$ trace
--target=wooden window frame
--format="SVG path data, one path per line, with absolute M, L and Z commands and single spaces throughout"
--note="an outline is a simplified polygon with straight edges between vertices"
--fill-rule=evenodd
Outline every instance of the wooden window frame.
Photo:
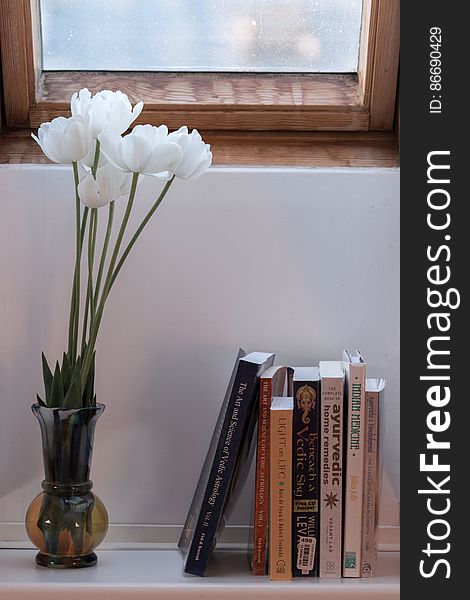
M 156 124 L 165 123 L 172 129 L 184 124 L 215 136 L 245 136 L 248 141 L 254 132 L 272 133 L 278 141 L 297 132 L 325 137 L 325 132 L 331 132 L 331 140 L 348 138 L 378 140 L 376 132 L 383 132 L 385 140 L 394 127 L 399 50 L 399 0 L 364 0 L 358 74 L 271 74 L 192 73 L 60 72 L 41 72 L 39 0 L 1 0 L 0 5 L 0 42 L 3 70 L 3 107 L 6 128 L 35 128 L 59 115 L 70 115 L 70 94 L 85 86 L 93 92 L 103 89 L 120 89 L 127 94 L 132 102 L 143 100 L 146 105 L 137 122 Z

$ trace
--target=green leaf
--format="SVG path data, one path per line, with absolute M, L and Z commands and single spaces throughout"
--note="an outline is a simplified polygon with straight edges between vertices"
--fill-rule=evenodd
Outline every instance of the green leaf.
M 68 390 L 63 402 L 63 408 L 66 409 L 81 408 L 81 396 L 78 384 L 76 379 L 73 380 Z
M 46 403 L 44 403 L 44 401 L 38 396 L 40 395 L 35 395 L 37 396 L 37 400 L 40 406 L 45 407 L 47 407 Z
M 92 363 L 91 363 L 84 391 L 84 406 L 94 406 L 95 402 L 94 391 L 95 364 L 95 352 L 93 355 Z
M 46 404 L 50 406 L 50 401 L 51 389 L 53 377 L 45 356 L 42 352 L 42 359 L 43 377 L 45 390 Z
M 63 382 L 64 386 L 64 394 L 68 390 L 71 384 L 72 371 L 70 363 L 67 355 L 64 351 L 62 362 L 62 370 L 61 368 Z
M 57 361 L 52 382 L 50 399 L 49 406 L 53 408 L 58 408 L 63 406 L 64 398 L 64 393 L 63 382 L 59 365 Z
M 72 374 L 71 381 L 71 385 L 73 385 L 74 380 L 77 385 L 80 401 L 80 408 L 82 405 L 82 400 L 81 379 L 81 361 L 79 356 Z

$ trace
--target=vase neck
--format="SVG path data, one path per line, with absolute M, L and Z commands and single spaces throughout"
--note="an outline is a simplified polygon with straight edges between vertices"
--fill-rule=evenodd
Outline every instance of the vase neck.
M 68 495 L 72 496 L 75 495 L 79 496 L 87 493 L 92 490 L 93 485 L 92 481 L 89 480 L 85 482 L 76 484 L 70 483 L 71 484 L 56 482 L 52 482 L 44 480 L 41 485 L 43 490 L 47 493 L 51 495 L 55 495 L 60 496 Z
M 42 439 L 45 479 L 48 486 L 64 485 L 69 486 L 76 486 L 89 485 L 90 473 L 95 427 L 97 420 L 103 411 L 103 405 L 87 408 L 66 410 L 58 408 L 49 408 L 33 405 L 33 411 L 40 424 Z

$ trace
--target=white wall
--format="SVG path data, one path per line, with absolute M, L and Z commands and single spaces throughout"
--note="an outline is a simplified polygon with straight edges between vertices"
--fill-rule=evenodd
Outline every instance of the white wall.
M 384 525 L 398 525 L 399 447 L 399 176 L 396 170 L 355 170 L 214 169 L 195 182 L 177 181 L 128 261 L 111 295 L 98 344 L 97 394 L 107 408 L 98 425 L 92 477 L 114 523 L 181 524 L 185 517 L 237 349 L 276 351 L 278 362 L 305 366 L 321 359 L 339 359 L 343 347 L 360 348 L 368 360 L 368 375 L 388 377 L 383 440 L 384 485 L 380 505 L 380 522 Z M 0 175 L 0 523 L 21 522 L 30 500 L 39 489 L 42 473 L 38 426 L 29 409 L 41 387 L 40 350 L 52 361 L 64 350 L 74 249 L 74 214 L 72 175 L 68 168 L 49 166 L 3 166 Z M 140 190 L 133 223 L 143 214 L 160 184 L 148 178 Z M 251 493 L 245 493 L 233 515 L 232 523 L 245 524 L 249 520 Z

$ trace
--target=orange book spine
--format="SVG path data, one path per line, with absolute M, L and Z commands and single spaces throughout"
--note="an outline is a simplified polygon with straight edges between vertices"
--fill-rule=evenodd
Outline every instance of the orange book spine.
M 270 460 L 270 407 L 272 395 L 272 378 L 265 379 L 261 378 L 260 383 L 258 428 L 257 441 L 255 500 L 253 535 L 253 547 L 252 570 L 253 575 L 260 576 L 267 574 L 267 539 L 268 517 L 269 464 Z

